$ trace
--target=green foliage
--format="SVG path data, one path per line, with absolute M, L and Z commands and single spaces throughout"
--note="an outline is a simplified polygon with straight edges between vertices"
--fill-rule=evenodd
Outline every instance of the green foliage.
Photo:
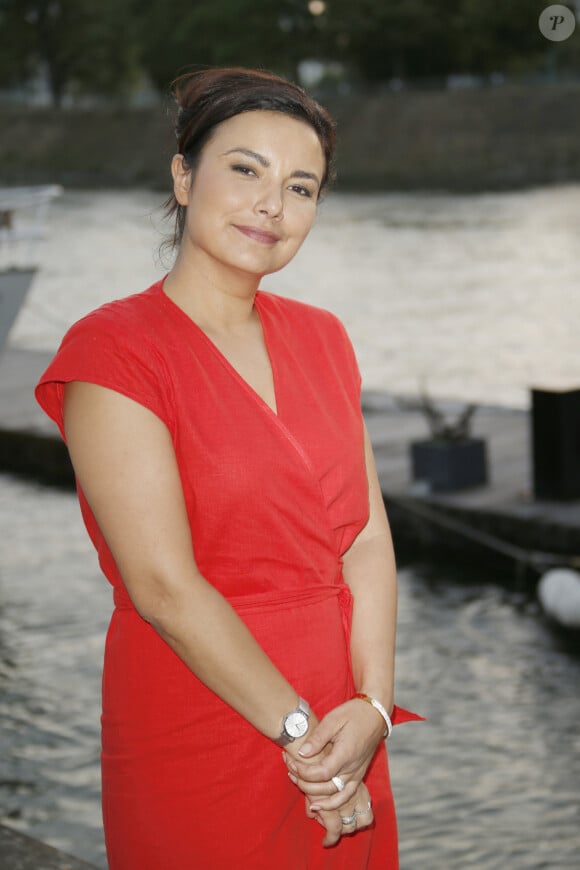
M 391 0 L 381 3 L 376 0 L 360 0 L 356 4 L 345 0 L 334 0 L 329 4 L 327 30 L 329 53 L 352 65 L 365 80 L 384 80 L 394 77 L 432 76 L 449 71 L 449 61 L 453 51 L 454 23 L 461 0 Z
M 510 0 L 509 4 L 498 7 L 496 0 L 463 0 L 456 23 L 457 60 L 463 68 L 486 74 L 497 70 L 507 73 L 541 68 L 545 53 L 550 45 L 539 32 L 538 19 L 541 12 L 549 4 L 543 0 Z
M 138 4 L 140 12 L 139 36 L 142 65 L 159 89 L 165 90 L 176 75 L 181 71 L 199 66 L 232 65 L 262 67 L 293 75 L 300 60 L 308 56 L 313 47 L 314 26 L 306 4 L 300 0 L 214 0 L 210 2 L 195 0 L 142 0 Z
M 537 22 L 546 0 L 510 0 L 510 4 L 489 0 L 329 0 L 322 16 L 311 15 L 307 0 L 0 0 L 0 86 L 24 82 L 40 70 L 46 72 L 55 104 L 60 104 L 65 94 L 98 93 L 114 96 L 125 93 L 143 73 L 163 92 L 178 72 L 202 66 L 225 65 L 259 66 L 296 78 L 299 63 L 307 58 L 339 62 L 349 76 L 365 81 L 384 81 L 395 77 L 406 79 L 441 79 L 451 73 L 504 74 L 580 69 L 580 29 L 563 44 L 548 43 L 539 32 Z
M 0 43 L 2 58 L 0 65 L 0 80 L 8 84 L 25 80 L 33 72 L 45 70 L 54 104 L 58 106 L 67 92 L 86 91 L 111 95 L 122 93 L 136 73 L 136 51 L 131 36 L 129 0 L 100 0 L 99 4 L 91 0 L 0 0 Z
M 4 85 L 18 85 L 34 73 L 32 31 L 26 19 L 24 8 L 17 0 L 0 0 L 0 83 Z
M 538 31 L 538 17 L 547 4 L 544 0 L 515 0 L 502 4 L 493 0 L 360 0 L 356 3 L 345 0 L 329 0 L 326 17 L 327 54 L 348 64 L 366 80 L 386 80 L 393 77 L 408 78 L 429 78 L 455 73 L 487 74 L 495 72 L 510 73 L 542 70 L 546 53 L 552 47 Z M 572 57 L 573 53 L 566 45 L 565 57 Z

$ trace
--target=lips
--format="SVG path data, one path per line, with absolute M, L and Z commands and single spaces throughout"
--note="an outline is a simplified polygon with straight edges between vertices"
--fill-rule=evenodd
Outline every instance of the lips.
M 260 243 L 271 245 L 281 240 L 281 237 L 275 233 L 259 228 L 250 226 L 236 225 L 236 229 L 248 237 Z

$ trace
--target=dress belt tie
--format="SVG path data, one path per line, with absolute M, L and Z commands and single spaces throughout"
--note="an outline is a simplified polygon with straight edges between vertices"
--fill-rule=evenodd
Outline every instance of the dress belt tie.
M 287 591 L 278 590 L 251 596 L 237 596 L 227 599 L 236 611 L 262 613 L 287 607 L 315 605 L 335 597 L 338 601 L 346 642 L 350 645 L 353 599 L 350 589 L 340 578 L 336 584 L 325 584 Z M 395 705 L 391 715 L 391 720 L 393 725 L 415 720 L 424 720 L 422 716 Z M 129 610 L 136 611 L 127 592 L 123 588 L 114 587 L 114 605 L 119 610 Z
M 266 613 L 271 610 L 278 610 L 299 606 L 316 605 L 333 598 L 337 599 L 340 610 L 341 618 L 347 644 L 350 643 L 352 612 L 353 601 L 351 592 L 347 584 L 340 580 L 335 584 L 323 584 L 290 591 L 277 590 L 269 593 L 261 593 L 255 596 L 238 596 L 227 599 L 236 611 L 243 613 Z
M 343 623 L 347 636 L 350 632 L 350 622 L 352 611 L 352 597 L 349 587 L 341 581 L 334 584 L 325 584 L 290 590 L 280 590 L 252 595 L 245 595 L 225 597 L 236 611 L 253 612 L 266 612 L 272 609 L 278 609 L 300 605 L 316 604 L 336 596 L 340 606 Z M 115 608 L 119 610 L 136 610 L 125 588 L 121 586 L 115 586 L 113 592 L 113 600 Z

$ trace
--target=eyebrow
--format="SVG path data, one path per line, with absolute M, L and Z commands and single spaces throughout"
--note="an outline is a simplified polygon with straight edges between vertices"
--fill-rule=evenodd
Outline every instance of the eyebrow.
M 241 153 L 248 157 L 255 159 L 258 163 L 264 167 L 268 167 L 271 165 L 269 160 L 262 155 L 250 149 L 241 146 L 239 147 L 235 147 L 225 152 L 223 156 L 229 155 L 233 153 Z M 320 186 L 320 181 L 318 177 L 315 173 L 308 172 L 304 170 L 294 170 L 290 176 L 313 181 Z

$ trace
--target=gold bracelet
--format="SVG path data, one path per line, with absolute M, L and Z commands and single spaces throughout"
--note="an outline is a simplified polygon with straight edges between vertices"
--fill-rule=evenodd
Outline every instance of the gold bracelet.
M 388 739 L 392 733 L 393 725 L 390 717 L 383 705 L 376 699 L 364 693 L 357 693 L 353 695 L 353 699 L 359 699 L 368 703 L 376 709 L 385 721 L 386 727 L 382 738 Z

